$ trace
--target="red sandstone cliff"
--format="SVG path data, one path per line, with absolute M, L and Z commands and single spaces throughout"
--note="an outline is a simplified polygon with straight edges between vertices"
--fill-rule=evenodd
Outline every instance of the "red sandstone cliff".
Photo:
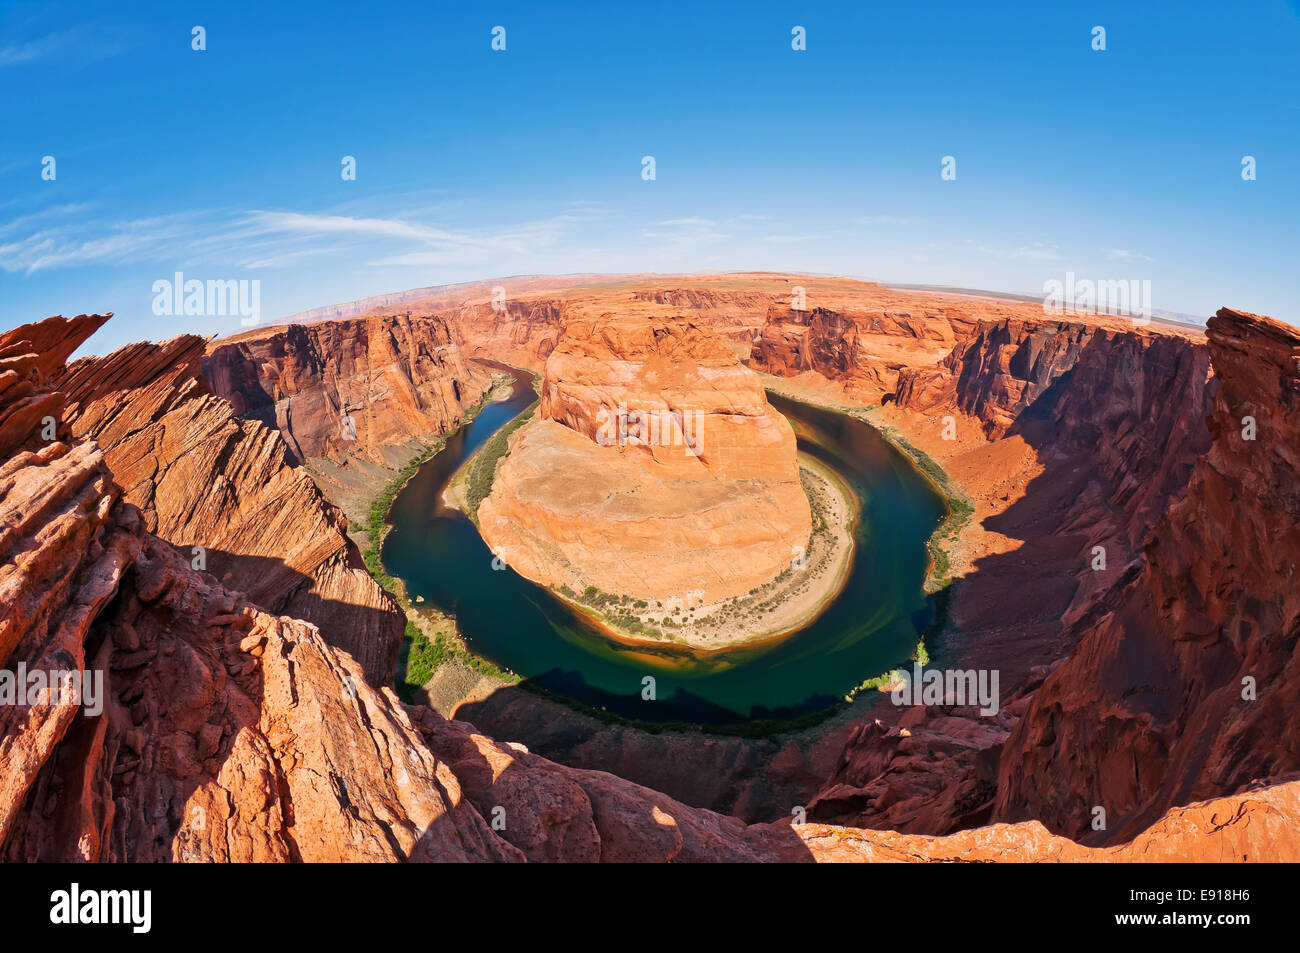
M 290 465 L 280 435 L 255 421 L 238 419 L 227 402 L 211 393 L 198 367 L 205 343 L 196 336 L 183 336 L 161 344 L 132 344 L 108 356 L 76 361 L 56 378 L 67 405 L 64 415 L 72 438 L 95 441 L 128 502 L 141 509 L 146 530 L 175 545 L 189 559 L 265 609 L 316 623 L 331 643 L 353 653 L 376 685 L 390 682 L 406 620 L 397 603 L 373 581 L 346 532 L 346 518 L 320 492 L 306 473 Z
M 1006 694 L 997 719 L 982 719 L 969 709 L 911 709 L 893 725 L 866 726 L 850 741 L 838 770 L 810 808 L 810 817 L 911 831 L 947 831 L 992 820 L 1038 819 L 1058 833 L 1094 844 L 1115 844 L 1131 838 L 1174 806 L 1287 775 L 1300 767 L 1287 739 L 1295 734 L 1296 645 L 1300 630 L 1294 575 L 1300 458 L 1292 420 L 1300 403 L 1300 332 L 1270 319 L 1224 309 L 1208 324 L 1207 347 L 1181 337 L 1063 326 L 1043 332 L 1012 325 L 985 326 L 939 370 L 914 376 L 948 385 L 927 390 L 940 399 L 921 402 L 926 414 L 967 411 L 992 431 L 1051 435 L 1050 449 L 1076 470 L 1088 463 L 1112 488 L 1106 500 L 1063 507 L 1066 525 L 1103 501 L 1118 514 L 1114 532 L 1130 534 L 1148 526 L 1141 558 L 1121 567 L 1107 587 L 1080 587 L 1070 611 L 1059 614 L 1070 655 L 1056 664 L 1039 667 Z M 996 580 L 979 561 L 953 596 L 989 588 Z M 1033 564 L 1022 564 L 1021 584 L 1041 592 Z M 915 407 L 916 392 L 900 385 L 899 402 Z M 1255 419 L 1256 440 L 1243 437 L 1247 416 Z M 1105 828 L 1094 829 L 1095 809 L 1105 810 Z M 1197 425 L 1208 409 L 1208 431 Z M 1207 382 L 1206 357 L 1215 376 Z
M 556 343 L 566 318 L 565 302 L 549 298 L 533 300 L 507 300 L 501 309 L 489 303 L 467 305 L 443 314 L 466 354 L 472 357 L 483 357 L 540 372 Z
M 1210 444 L 1203 420 L 1215 390 L 1206 349 L 1193 335 L 1077 321 L 1018 318 L 977 322 L 938 366 L 902 368 L 897 379 L 897 401 L 872 414 L 876 421 L 898 429 L 942 463 L 975 502 L 975 519 L 956 546 L 956 579 L 947 594 L 948 628 L 935 646 L 942 667 L 999 669 L 1004 707 L 998 719 L 982 719 L 968 709 L 888 710 L 888 724 L 860 726 L 849 740 L 839 765 L 810 807 L 810 817 L 872 827 L 937 834 L 984 822 L 993 815 L 1002 745 L 1054 661 L 1069 651 L 1089 625 L 1106 612 L 1135 565 L 1143 539 L 1171 503 L 1181 498 L 1194 463 Z M 1108 560 L 1103 570 L 1095 565 L 1099 546 Z M 944 440 L 945 419 L 953 426 L 955 440 Z
M 958 335 L 968 328 L 971 320 L 959 309 L 904 311 L 879 310 L 846 313 L 821 307 L 806 311 L 771 309 L 754 346 L 751 363 L 755 368 L 788 378 L 812 373 L 840 385 L 851 398 L 878 403 L 883 394 L 893 392 L 900 370 L 908 367 L 933 365 L 950 352 Z
M 323 457 L 340 460 L 353 455 L 389 465 L 404 463 L 411 448 L 455 427 L 468 407 L 480 401 L 492 384 L 492 372 L 463 356 L 444 320 L 426 316 L 395 315 L 262 329 L 211 343 L 203 360 L 203 371 L 216 393 L 228 400 L 238 414 L 278 430 L 300 461 Z
M 1009 434 L 1023 434 L 1031 444 L 1056 454 L 1080 456 L 1108 485 L 1108 504 L 1127 515 L 1128 546 L 1136 547 L 1151 525 L 1186 486 L 1192 462 L 1209 448 L 1209 435 L 1203 421 L 1213 395 L 1207 348 L 1188 336 L 1135 328 L 1111 327 L 1068 321 L 1005 319 L 997 322 L 979 321 L 937 368 L 908 368 L 899 372 L 896 405 L 936 420 L 952 410 L 977 420 L 987 438 L 995 441 Z
M 0 709 L 0 852 L 8 860 L 115 860 L 508 859 L 519 856 L 460 801 L 454 778 L 424 749 L 394 698 L 371 690 L 355 660 L 327 645 L 311 624 L 267 615 L 202 572 L 147 532 L 139 509 L 125 502 L 94 440 L 77 439 L 63 423 L 54 435 L 14 414 L 33 396 L 52 395 L 54 367 L 104 320 L 86 316 L 66 322 L 59 317 L 0 336 L 0 437 L 6 450 L 0 465 L 0 584 L 0 664 L 9 672 L 100 671 L 106 689 L 94 708 L 67 694 L 9 698 Z M 141 390 L 120 391 L 125 404 L 147 403 Z M 61 346 L 37 355 L 32 345 L 53 336 Z
M 506 279 L 499 287 L 508 292 L 504 302 L 470 301 L 450 310 L 443 305 L 436 312 L 445 319 L 466 354 L 491 358 L 541 373 L 566 324 L 575 321 L 596 322 L 616 319 L 668 320 L 686 313 L 730 344 L 740 359 L 747 359 L 768 308 L 789 295 L 784 278 L 767 288 L 737 287 L 726 281 L 723 287 L 693 287 L 683 280 L 668 287 L 640 282 L 599 284 L 556 291 L 534 292 L 528 282 L 516 290 L 516 283 Z
M 1208 325 L 1207 340 L 1219 388 L 1208 422 L 1214 445 L 1195 465 L 1185 496 L 1154 528 L 1145 543 L 1146 566 L 1120 592 L 1112 609 L 1084 628 L 1076 651 L 1047 678 L 1005 746 L 996 809 L 999 818 L 1037 817 L 1054 830 L 1109 843 L 1132 835 L 1171 806 L 1300 768 L 1292 740 L 1300 734 L 1300 652 L 1300 590 L 1295 581 L 1300 525 L 1300 331 L 1267 318 L 1222 308 Z M 1107 810 L 1108 830 L 1093 834 L 1088 823 L 1096 805 Z

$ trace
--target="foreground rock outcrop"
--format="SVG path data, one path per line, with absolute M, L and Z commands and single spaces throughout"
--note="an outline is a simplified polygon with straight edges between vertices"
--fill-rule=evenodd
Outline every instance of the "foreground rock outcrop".
M 0 714 L 0 855 L 10 860 L 153 860 L 510 859 L 519 857 L 461 800 L 455 779 L 423 748 L 392 694 L 373 691 L 357 661 L 328 645 L 312 624 L 268 615 L 215 580 L 147 531 L 145 517 L 124 496 L 95 441 L 75 438 L 66 423 L 19 428 L 15 412 L 33 398 L 66 399 L 52 385 L 63 369 L 55 366 L 103 321 L 87 317 L 49 320 L 0 337 L 0 419 L 7 452 L 0 464 L 0 589 L 5 607 L 0 629 L 3 700 Z M 144 391 L 123 391 L 123 410 L 141 411 Z M 32 346 L 56 335 L 61 346 L 37 355 Z M 89 672 L 88 692 L 62 677 Z M 66 690 L 38 692 L 33 674 Z
M 1111 862 L 1292 861 L 1300 854 L 1294 824 L 1300 813 L 1300 781 L 1293 780 L 1171 810 L 1152 827 L 1124 845 L 1103 849 L 1089 848 L 1050 833 L 1038 822 L 992 825 L 942 837 L 865 830 L 815 823 L 794 824 L 787 822 L 745 825 L 734 818 L 680 804 L 665 796 L 599 771 L 568 769 L 528 753 L 521 745 L 496 743 L 464 723 L 443 721 L 424 708 L 411 712 L 427 744 L 456 774 L 466 797 L 482 815 L 502 821 L 499 834 L 530 861 L 635 862 Z
M 812 516 L 801 484 L 794 434 L 788 422 L 767 402 L 759 379 L 740 365 L 730 347 L 693 323 L 626 321 L 570 324 L 547 361 L 539 417 L 511 438 L 511 449 L 477 515 L 484 540 L 515 569 L 531 580 L 581 593 L 587 587 L 644 600 L 695 599 L 706 603 L 741 595 L 775 579 L 808 544 Z
M 317 624 L 331 643 L 353 654 L 376 685 L 390 682 L 406 620 L 397 603 L 369 576 L 356 545 L 349 539 L 345 515 L 325 498 L 309 476 L 291 464 L 279 434 L 257 422 L 238 418 L 229 404 L 211 392 L 199 368 L 205 342 L 196 336 L 182 336 L 163 343 L 129 345 L 105 357 L 81 359 L 56 375 L 54 381 L 66 404 L 63 415 L 72 438 L 95 441 L 128 502 L 140 508 L 147 530 L 179 548 L 195 564 L 270 612 L 287 614 Z

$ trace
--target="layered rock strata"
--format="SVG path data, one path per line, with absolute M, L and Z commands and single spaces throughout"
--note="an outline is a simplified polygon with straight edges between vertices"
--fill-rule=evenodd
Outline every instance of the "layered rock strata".
M 975 420 L 989 441 L 1020 434 L 1046 454 L 1083 457 L 1110 489 L 1109 504 L 1127 515 L 1129 544 L 1135 548 L 1173 496 L 1185 490 L 1192 462 L 1209 448 L 1209 434 L 1204 423 L 1214 391 L 1208 350 L 1192 337 L 1133 328 L 1100 326 L 1067 321 L 1008 319 L 996 322 L 980 321 L 936 368 L 906 368 L 898 374 L 897 406 L 934 419 L 953 411 Z
M 444 320 L 427 316 L 394 315 L 263 329 L 212 342 L 203 358 L 203 371 L 216 393 L 227 399 L 238 414 L 278 430 L 299 461 L 325 457 L 338 461 L 352 456 L 387 465 L 405 462 L 410 447 L 456 427 L 467 408 L 479 402 L 491 386 L 492 372 L 464 357 Z
M 146 530 L 175 545 L 188 559 L 267 610 L 316 623 L 331 643 L 354 654 L 374 684 L 390 683 L 405 623 L 404 613 L 367 572 L 356 545 L 349 539 L 344 513 L 324 498 L 308 474 L 291 464 L 279 433 L 255 421 L 238 419 L 229 404 L 211 392 L 199 368 L 205 341 L 192 335 L 162 343 L 129 345 L 108 356 L 79 360 L 57 375 L 57 387 L 67 404 L 63 417 L 73 438 L 95 441 L 128 502 L 140 508 Z
M 1014 434 L 1047 425 L 1065 466 L 1079 467 L 1082 435 L 1096 434 L 1090 457 L 1110 488 L 1111 540 L 1147 527 L 1135 559 L 1113 568 L 1107 586 L 1077 587 L 1071 608 L 1058 616 L 1069 656 L 1036 668 L 1006 694 L 997 719 L 982 719 L 967 708 L 910 709 L 893 725 L 866 726 L 848 743 L 841 765 L 810 808 L 810 816 L 898 830 L 941 832 L 992 821 L 1040 820 L 1055 832 L 1091 844 L 1122 844 L 1177 805 L 1281 778 L 1300 768 L 1285 739 L 1296 731 L 1290 712 L 1300 628 L 1292 576 L 1300 465 L 1293 420 L 1300 390 L 1300 332 L 1267 318 L 1223 308 L 1209 323 L 1205 345 L 1168 336 L 1063 329 L 1078 345 L 1073 363 L 1057 375 L 1043 355 L 1070 353 L 1046 340 L 1031 344 L 1001 335 L 999 360 L 972 344 L 949 369 L 951 403 L 927 404 L 927 412 L 960 411 L 963 390 L 974 421 Z M 979 561 L 954 598 L 997 583 Z M 1101 501 L 1065 506 L 1065 527 L 1085 511 Z M 969 365 L 1004 369 L 990 378 L 962 374 Z M 974 340 L 998 341 L 998 329 L 988 328 Z M 1016 360 L 1022 346 L 1037 353 L 1039 360 Z M 1208 448 L 1199 425 L 1208 410 Z
M 537 582 L 583 592 L 586 586 L 643 600 L 694 597 L 704 603 L 741 595 L 776 578 L 808 542 L 812 518 L 800 481 L 794 434 L 788 422 L 767 403 L 759 378 L 741 366 L 727 345 L 691 322 L 641 322 L 571 323 L 547 362 L 539 418 L 516 433 L 490 494 L 477 511 L 480 529 L 489 546 L 521 574 Z
M 959 336 L 970 327 L 971 321 L 960 309 L 876 310 L 849 313 L 817 306 L 809 310 L 770 310 L 753 348 L 751 366 L 782 377 L 814 376 L 837 384 L 851 400 L 874 403 L 894 390 L 901 369 L 936 364 L 951 351 Z
M 1167 512 L 1145 540 L 1145 566 L 1119 591 L 1113 608 L 1083 627 L 1077 649 L 1049 675 L 1004 747 L 996 811 L 1000 819 L 1035 817 L 1065 835 L 1097 838 L 1088 822 L 1095 805 L 1108 812 L 1107 841 L 1130 837 L 1170 807 L 1300 768 L 1300 757 L 1291 741 L 1300 729 L 1300 651 L 1300 590 L 1295 583 L 1300 530 L 1300 331 L 1272 319 L 1224 308 L 1209 321 L 1206 337 L 1218 387 L 1208 422 L 1214 445 L 1195 465 L 1184 498 Z
M 978 321 L 939 365 L 903 368 L 898 374 L 896 398 L 870 415 L 940 461 L 975 505 L 974 518 L 951 547 L 955 581 L 947 595 L 947 628 L 931 647 L 945 667 L 999 669 L 1004 695 L 999 720 L 982 719 L 970 710 L 952 708 L 895 710 L 887 706 L 882 727 L 860 726 L 845 747 L 841 762 L 810 808 L 813 818 L 867 826 L 938 833 L 959 829 L 992 817 L 1001 745 L 1050 669 L 1109 608 L 1140 560 L 1142 540 L 1172 502 L 1183 496 L 1194 463 L 1210 444 L 1204 418 L 1215 392 L 1208 351 L 1194 333 L 1074 320 L 1006 318 Z M 1018 594 L 1035 592 L 1029 606 Z

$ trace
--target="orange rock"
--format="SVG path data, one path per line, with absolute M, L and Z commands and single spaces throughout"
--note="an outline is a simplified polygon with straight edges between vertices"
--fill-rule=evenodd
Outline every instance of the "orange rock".
M 105 357 L 76 360 L 56 381 L 68 404 L 65 414 L 74 437 L 95 440 L 127 500 L 142 509 L 147 530 L 172 543 L 229 587 L 244 592 L 259 606 L 316 623 L 333 643 L 354 654 L 377 685 L 390 681 L 406 619 L 394 600 L 369 576 L 356 545 L 348 538 L 343 512 L 326 500 L 310 477 L 287 460 L 285 444 L 275 431 L 235 416 L 229 404 L 211 393 L 198 367 L 205 343 L 196 336 L 183 336 L 161 344 L 131 344 Z
M 1030 331 L 1017 343 L 957 345 L 964 368 L 941 366 L 925 410 L 888 407 L 900 423 L 949 407 L 979 430 L 1007 427 L 1003 440 L 963 448 L 951 460 L 1004 460 L 986 448 L 1043 436 L 1030 426 L 1042 410 L 1054 440 L 1042 442 L 1052 492 L 1031 488 L 1023 517 L 1007 509 L 1005 520 L 1079 549 L 1070 534 L 1101 514 L 1118 540 L 1154 522 L 1143 556 L 1103 588 L 1066 596 L 1077 603 L 1051 623 L 1080 642 L 1065 662 L 1032 668 L 992 724 L 960 711 L 909 711 L 898 723 L 862 726 L 809 816 L 855 816 L 889 831 L 814 823 L 744 824 L 599 771 L 570 769 L 374 690 L 360 664 L 309 623 L 267 613 L 148 532 L 177 513 L 169 484 L 178 472 L 249 495 L 279 438 L 254 423 L 235 424 L 192 368 L 192 341 L 136 347 L 62 372 L 60 365 L 102 318 L 52 319 L 0 337 L 0 666 L 101 670 L 108 686 L 103 715 L 50 701 L 0 707 L 0 857 L 11 860 L 1067 861 L 1294 861 L 1300 858 L 1300 781 L 1290 739 L 1296 736 L 1297 527 L 1300 332 L 1267 318 L 1222 309 L 1207 332 L 1215 382 L 1206 386 L 1203 346 L 1162 335 Z M 626 372 L 595 389 L 576 356 L 548 398 L 559 420 L 542 420 L 538 453 L 609 450 L 640 468 L 615 474 L 696 474 L 710 461 L 644 446 L 598 447 L 585 429 L 601 422 L 597 402 L 707 395 L 700 407 L 765 428 L 746 382 L 706 338 L 667 340 L 674 361 L 626 360 Z M 782 453 L 743 442 L 711 481 L 769 472 Z M 280 546 L 301 545 L 321 508 L 303 491 L 272 498 L 293 511 Z M 1056 612 L 1047 583 L 1025 584 L 1028 560 L 1014 553 L 1020 585 L 984 611 L 1017 611 L 1009 593 L 1033 591 L 1037 611 Z M 1179 489 L 1179 474 L 1198 453 L 1197 413 L 1212 399 L 1211 446 Z M 212 531 L 239 534 L 239 505 L 213 510 Z M 1045 621 L 1014 645 L 1031 655 L 1053 631 Z M 698 301 L 721 312 L 740 299 L 735 289 Z M 1093 804 L 1107 808 L 1108 830 L 1089 834 Z M 1054 505 L 1077 470 L 1089 488 Z M 153 503 L 146 517 L 122 498 L 135 492 Z M 983 588 L 999 574 L 978 566 L 970 585 Z M 125 493 L 109 470 L 114 457 L 131 481 Z M 1070 355 L 1078 343 L 1065 364 L 1027 360 L 1028 353 Z M 643 287 L 634 306 L 664 307 Z M 940 837 L 915 832 L 981 824 Z M 56 409 L 53 440 L 41 420 Z M 1089 847 L 1049 831 L 1081 834 Z
M 768 404 L 759 379 L 740 365 L 732 349 L 694 324 L 630 321 L 570 324 L 546 364 L 540 418 L 515 434 L 491 494 L 478 509 L 479 528 L 490 547 L 518 572 L 537 582 L 582 591 L 588 586 L 641 599 L 695 598 L 707 602 L 743 594 L 774 579 L 809 540 L 811 513 L 800 482 L 794 434 L 788 422 Z
M 466 408 L 478 402 L 491 386 L 492 372 L 462 356 L 443 319 L 408 314 L 260 329 L 212 342 L 203 358 L 203 370 L 216 393 L 229 400 L 237 413 L 279 430 L 299 461 L 320 457 L 340 459 L 357 454 L 375 462 L 391 463 L 399 458 L 393 451 L 445 433 L 458 424 Z

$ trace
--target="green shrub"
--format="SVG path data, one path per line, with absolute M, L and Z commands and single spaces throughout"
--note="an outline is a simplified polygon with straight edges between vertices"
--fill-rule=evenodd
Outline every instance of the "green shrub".
M 534 404 L 490 437 L 475 456 L 470 464 L 465 494 L 467 515 L 476 522 L 479 505 L 490 494 L 499 462 L 508 455 L 510 436 L 532 418 L 538 405 Z

